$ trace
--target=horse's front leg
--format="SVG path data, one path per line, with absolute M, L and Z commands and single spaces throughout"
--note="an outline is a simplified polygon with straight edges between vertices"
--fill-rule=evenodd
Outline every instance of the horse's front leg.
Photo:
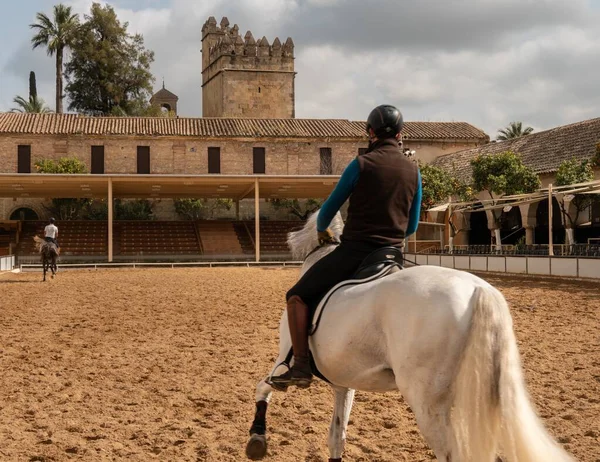
M 43 261 L 43 282 L 47 281 L 46 280 L 47 266 L 47 262 L 45 261 Z
M 267 452 L 266 423 L 266 413 L 273 389 L 267 382 L 269 378 L 281 372 L 280 368 L 288 367 L 284 363 L 287 355 L 291 348 L 291 339 L 287 325 L 287 314 L 285 311 L 280 321 L 280 335 L 279 354 L 274 366 L 269 376 L 259 382 L 256 388 L 255 399 L 256 406 L 255 415 L 250 431 L 250 438 L 246 447 L 246 454 L 249 459 L 254 460 L 261 460 L 266 456 Z
M 246 454 L 249 459 L 254 460 L 261 460 L 266 456 L 267 452 L 266 425 L 266 415 L 267 409 L 272 393 L 272 388 L 263 380 L 257 384 L 255 399 L 256 406 L 255 415 L 250 431 L 250 437 L 246 447 Z
M 346 439 L 346 431 L 353 403 L 355 390 L 345 388 L 333 387 L 335 396 L 334 409 L 331 422 L 328 441 L 330 455 L 329 462 L 341 462 Z

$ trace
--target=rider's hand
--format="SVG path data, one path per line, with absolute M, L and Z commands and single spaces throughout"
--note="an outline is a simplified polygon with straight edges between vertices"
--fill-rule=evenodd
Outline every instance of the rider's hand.
M 335 243 L 336 241 L 334 236 L 332 232 L 328 227 L 325 231 L 322 231 L 318 232 L 318 238 L 319 244 L 324 245 L 322 244 L 329 243 Z

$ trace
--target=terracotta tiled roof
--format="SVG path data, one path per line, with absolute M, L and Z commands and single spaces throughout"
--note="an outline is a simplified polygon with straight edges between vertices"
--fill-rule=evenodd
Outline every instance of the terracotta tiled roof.
M 365 123 L 339 119 L 253 119 L 231 118 L 183 118 L 89 117 L 73 114 L 34 114 L 0 113 L 0 134 L 71 135 L 191 136 L 198 137 L 268 137 L 311 138 L 346 138 L 361 139 L 365 138 Z M 482 131 L 469 124 L 461 122 L 406 122 L 403 134 L 406 139 L 421 140 L 471 140 L 481 142 L 489 140 L 488 136 Z
M 521 156 L 525 165 L 532 168 L 538 174 L 555 172 L 564 160 L 568 159 L 589 160 L 595 155 L 595 146 L 600 140 L 600 117 L 535 133 L 512 140 L 491 143 L 472 149 L 461 151 L 439 157 L 431 164 L 451 171 L 454 170 L 459 178 L 468 181 L 472 175 L 470 161 L 478 155 L 492 155 L 507 151 L 513 151 Z

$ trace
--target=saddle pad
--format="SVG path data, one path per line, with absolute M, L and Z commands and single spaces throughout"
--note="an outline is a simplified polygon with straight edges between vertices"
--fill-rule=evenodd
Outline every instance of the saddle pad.
M 377 279 L 382 278 L 389 274 L 395 268 L 399 267 L 395 265 L 388 265 L 379 272 L 367 278 L 361 279 L 350 279 L 341 282 L 328 291 L 324 297 L 320 301 L 314 311 L 313 318 L 313 323 L 309 332 L 309 336 L 313 335 L 317 330 L 324 308 L 331 297 L 338 289 L 351 285 L 357 285 L 373 281 Z M 318 369 L 311 350 L 309 347 L 309 352 L 310 362 L 313 374 L 328 383 L 331 383 Z M 293 351 L 291 347 L 285 359 L 280 365 L 286 365 L 288 368 L 293 356 Z M 266 383 L 269 383 L 268 378 Z
M 351 279 L 343 281 L 339 283 L 327 292 L 325 296 L 320 301 L 313 313 L 311 330 L 309 332 L 309 336 L 314 334 L 318 327 L 324 309 L 329 300 L 336 291 L 346 286 L 363 284 L 387 276 L 397 266 L 393 265 L 388 265 L 379 272 L 367 278 L 361 279 Z

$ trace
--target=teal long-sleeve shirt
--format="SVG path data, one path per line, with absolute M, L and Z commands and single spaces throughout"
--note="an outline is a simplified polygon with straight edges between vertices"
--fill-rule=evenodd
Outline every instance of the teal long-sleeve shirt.
M 356 157 L 346 168 L 341 176 L 340 180 L 331 194 L 321 207 L 317 220 L 317 230 L 320 232 L 326 230 L 335 215 L 352 193 L 358 181 L 360 174 L 360 166 Z M 406 237 L 415 233 L 417 229 L 419 220 L 422 197 L 422 185 L 420 171 L 418 173 L 418 187 L 412 203 L 409 215 L 409 223 L 406 232 Z

